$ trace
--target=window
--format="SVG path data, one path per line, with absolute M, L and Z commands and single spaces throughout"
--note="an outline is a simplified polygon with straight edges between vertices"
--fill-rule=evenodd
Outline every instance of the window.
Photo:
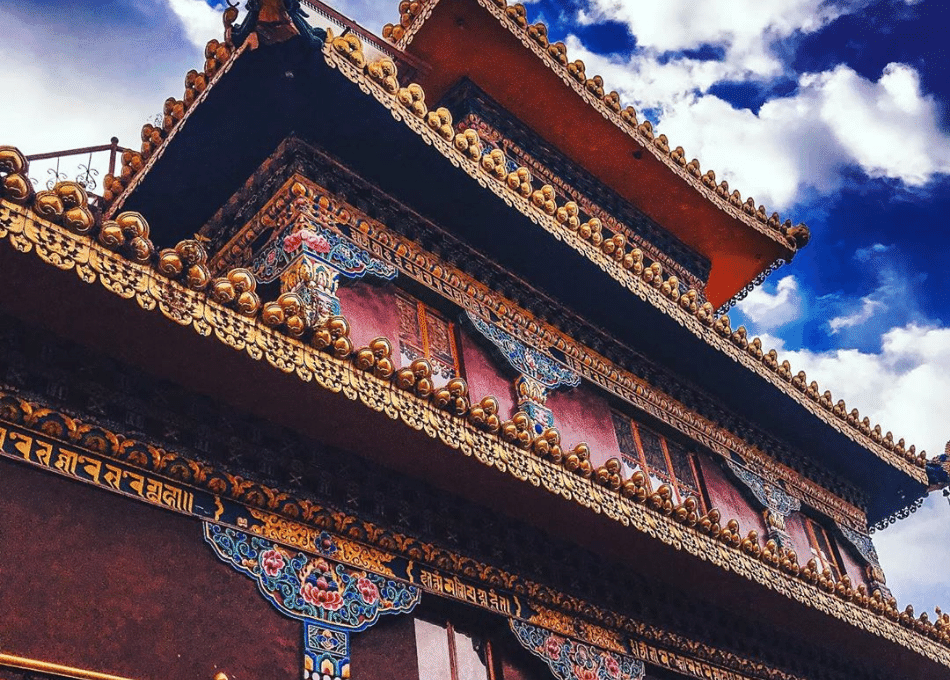
M 834 546 L 823 526 L 810 518 L 804 516 L 804 522 L 810 546 L 811 554 L 816 561 L 820 570 L 828 569 L 832 574 L 835 580 L 840 580 L 842 572 Z
M 461 374 L 455 324 L 446 320 L 427 305 L 404 294 L 397 294 L 396 301 L 399 323 L 399 350 L 404 366 L 419 358 L 425 358 L 432 364 L 435 385 L 440 385 Z
M 702 492 L 701 478 L 695 455 L 690 453 L 682 446 L 633 421 L 623 414 L 611 412 L 626 474 L 630 475 L 637 470 L 642 470 L 652 491 L 662 484 L 668 484 L 674 491 L 674 503 L 680 503 L 687 497 L 691 495 L 698 499 L 703 510 L 707 509 L 708 504 Z
M 415 635 L 419 678 L 429 680 L 494 680 L 494 674 L 490 669 L 492 665 L 490 642 L 483 643 L 455 629 L 451 623 L 437 624 L 415 618 Z

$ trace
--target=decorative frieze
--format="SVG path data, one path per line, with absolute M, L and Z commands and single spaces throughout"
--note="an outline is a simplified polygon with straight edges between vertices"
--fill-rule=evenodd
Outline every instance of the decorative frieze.
M 514 383 L 518 409 L 528 414 L 540 433 L 542 429 L 554 426 L 554 414 L 545 406 L 549 391 L 564 387 L 576 387 L 582 382 L 580 376 L 554 360 L 546 353 L 541 352 L 522 342 L 495 324 L 491 323 L 468 310 L 467 316 L 474 327 L 494 345 L 511 367 L 520 374 Z
M 395 267 L 376 258 L 346 238 L 340 230 L 335 216 L 328 210 L 329 202 L 315 200 L 308 187 L 300 183 L 295 183 L 289 188 L 293 197 L 289 211 L 282 212 L 267 242 L 259 251 L 246 253 L 242 265 L 249 268 L 260 285 L 280 280 L 280 292 L 296 294 L 304 304 L 307 324 L 311 327 L 318 327 L 326 323 L 330 318 L 342 314 L 337 292 L 340 278 L 361 278 L 368 275 L 389 281 L 398 275 Z
M 841 534 L 858 552 L 867 563 L 867 575 L 873 587 L 881 590 L 888 597 L 892 596 L 886 585 L 886 579 L 878 555 L 871 538 L 868 534 L 857 531 L 846 526 L 838 526 Z
M 767 480 L 728 457 L 725 461 L 728 467 L 739 481 L 748 489 L 764 509 L 763 515 L 765 520 L 769 538 L 775 541 L 780 548 L 792 548 L 792 543 L 786 529 L 786 521 L 791 514 L 801 510 L 800 500 L 790 495 L 776 483 Z

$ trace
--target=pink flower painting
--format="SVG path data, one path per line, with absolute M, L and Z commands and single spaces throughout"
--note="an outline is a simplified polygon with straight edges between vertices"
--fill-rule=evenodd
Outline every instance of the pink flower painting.
M 262 552 L 260 556 L 262 567 L 265 574 L 271 577 L 277 576 L 285 565 L 285 561 L 281 553 L 278 550 L 273 549 Z
M 380 598 L 380 594 L 376 585 L 367 578 L 361 577 L 357 583 L 357 588 L 363 600 L 366 604 L 375 604 Z

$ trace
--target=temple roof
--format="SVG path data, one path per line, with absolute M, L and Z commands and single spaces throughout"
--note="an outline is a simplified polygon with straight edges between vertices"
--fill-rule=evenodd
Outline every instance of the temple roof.
M 564 206 L 546 206 L 505 175 L 499 176 L 476 155 L 477 136 L 454 134 L 440 110 L 429 111 L 422 88 L 399 82 L 395 62 L 404 63 L 400 53 L 368 48 L 352 34 L 338 38 L 301 24 L 298 12 L 284 10 L 280 0 L 264 0 L 263 7 L 240 28 L 229 24 L 225 42 L 210 41 L 204 70 L 190 72 L 182 100 L 169 99 L 163 127 L 143 127 L 143 150 L 124 157 L 123 177 L 109 179 L 104 202 L 95 206 L 79 185 L 63 182 L 52 191 L 32 193 L 22 153 L 0 147 L 0 236 L 48 272 L 19 304 L 47 316 L 42 296 L 61 289 L 70 300 L 109 299 L 94 315 L 76 307 L 51 314 L 108 335 L 120 352 L 155 341 L 148 333 L 162 325 L 177 347 L 196 347 L 200 342 L 174 335 L 182 325 L 272 365 L 285 387 L 294 376 L 320 384 L 320 392 L 341 393 L 414 428 L 513 478 L 498 483 L 543 486 L 540 491 L 587 507 L 664 543 L 757 584 L 771 597 L 784 597 L 950 667 L 950 633 L 842 584 L 830 584 L 745 540 L 725 521 L 693 522 L 663 513 L 625 494 L 629 486 L 605 466 L 591 482 L 562 463 L 540 460 L 541 440 L 522 447 L 483 425 L 486 402 L 447 394 L 441 406 L 371 377 L 373 349 L 326 342 L 316 334 L 302 342 L 280 323 L 273 302 L 257 300 L 253 310 L 239 309 L 220 292 L 239 283 L 228 275 L 213 283 L 201 273 L 203 247 L 188 237 L 214 216 L 288 135 L 308 120 L 316 129 L 310 133 L 332 153 L 372 155 L 372 162 L 354 168 L 370 182 L 404 169 L 386 188 L 414 203 L 435 192 L 451 192 L 454 213 L 442 215 L 469 241 L 484 224 L 505 219 L 513 240 L 538 243 L 538 225 L 555 238 L 559 248 L 511 256 L 532 261 L 531 276 L 571 266 L 587 295 L 602 289 L 612 300 L 626 295 L 635 301 L 601 320 L 610 333 L 632 318 L 648 326 L 656 344 L 644 346 L 661 358 L 672 354 L 691 377 L 729 407 L 753 415 L 779 433 L 828 452 L 834 464 L 878 481 L 880 498 L 868 515 L 883 521 L 924 496 L 928 482 L 925 460 L 818 388 L 727 321 L 650 270 L 611 251 L 559 216 Z M 163 357 L 162 364 L 181 363 L 183 374 L 196 375 L 197 358 Z M 508 258 L 495 232 L 474 245 Z M 75 270 L 84 282 L 67 285 L 58 270 Z M 4 261 L 23 257 L 4 245 Z M 141 312 L 156 310 L 175 323 Z M 158 253 L 159 246 L 187 239 Z
M 535 131 L 642 210 L 678 238 L 707 257 L 713 265 L 705 294 L 715 307 L 721 307 L 785 262 L 809 241 L 805 225 L 793 226 L 749 197 L 744 198 L 724 181 L 717 184 L 715 171 L 701 172 L 698 159 L 689 160 L 682 147 L 673 147 L 664 135 L 655 136 L 650 120 L 639 121 L 633 107 L 622 107 L 618 93 L 610 92 L 600 76 L 587 77 L 584 62 L 569 59 L 564 43 L 549 43 L 544 23 L 528 24 L 523 4 L 507 6 L 505 0 L 423 0 L 401 3 L 399 24 L 385 26 L 383 34 L 402 50 L 426 62 L 430 68 L 417 79 L 431 102 L 438 102 L 460 78 L 470 78 Z
M 502 265 L 526 278 L 620 340 L 700 387 L 728 408 L 764 426 L 844 474 L 860 479 L 871 492 L 870 522 L 882 522 L 918 502 L 926 490 L 925 459 L 910 447 L 821 389 L 740 328 L 734 329 L 693 291 L 682 294 L 674 278 L 665 279 L 657 265 L 645 266 L 637 251 L 586 224 L 571 223 L 570 205 L 545 200 L 544 188 L 483 154 L 477 133 L 455 134 L 447 109 L 429 110 L 426 93 L 419 85 L 398 79 L 404 54 L 362 42 L 353 32 L 337 37 L 304 23 L 298 11 L 283 11 L 280 0 L 270 0 L 238 26 L 226 14 L 226 40 L 208 42 L 204 72 L 190 71 L 182 100 L 168 99 L 163 128 L 144 125 L 142 153 L 125 153 L 121 177 L 106 179 L 106 217 L 131 208 L 148 215 L 157 236 L 169 243 L 200 230 L 286 137 L 301 134 L 349 165 L 357 173 L 407 203 L 434 211 L 429 216 Z M 541 244 L 536 225 L 555 238 Z M 505 223 L 504 235 L 483 225 Z M 326 101 L 322 94 L 332 88 L 334 97 Z M 421 74 L 418 61 L 408 69 Z M 452 196 L 452 201 L 436 200 L 439 195 Z M 570 281 L 559 273 L 571 270 Z

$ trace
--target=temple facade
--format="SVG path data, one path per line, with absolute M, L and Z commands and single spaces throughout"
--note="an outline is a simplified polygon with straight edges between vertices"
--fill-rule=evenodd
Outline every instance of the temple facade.
M 947 488 L 950 450 L 933 461 L 840 401 L 728 320 L 728 308 L 808 243 L 809 232 L 734 191 L 643 120 L 517 6 L 501 0 L 406 0 L 380 39 L 325 7 L 291 0 L 250 0 L 243 16 L 226 9 L 223 36 L 207 44 L 205 65 L 187 74 L 182 99 L 168 98 L 161 123 L 144 125 L 140 150 L 127 150 L 100 197 L 67 180 L 38 190 L 20 149 L 0 148 L 0 677 L 123 680 L 302 678 L 306 680 L 864 680 L 950 677 L 950 615 L 900 608 L 888 589 L 870 534 L 913 511 L 930 491 Z

